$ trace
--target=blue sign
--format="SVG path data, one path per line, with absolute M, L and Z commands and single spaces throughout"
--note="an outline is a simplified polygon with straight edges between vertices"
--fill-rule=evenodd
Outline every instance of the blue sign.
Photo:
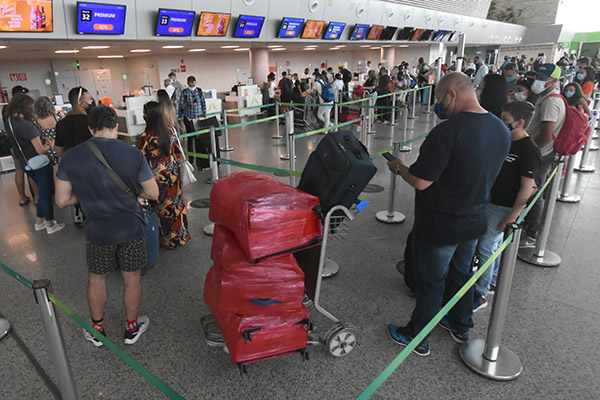
M 158 21 L 156 35 L 173 36 L 190 36 L 195 18 L 195 11 L 188 11 L 164 9 L 159 9 Z
M 78 18 L 77 31 L 81 34 L 87 33 L 104 34 L 123 34 L 124 30 L 126 11 L 126 5 L 117 5 L 94 3 L 88 3 L 78 2 Z
M 356 24 L 353 31 L 350 39 L 353 40 L 361 40 L 365 39 L 367 32 L 369 28 L 369 25 L 363 24 Z
M 284 18 L 280 29 L 278 37 L 281 38 L 297 38 L 299 35 L 305 19 L 293 18 Z
M 259 37 L 265 18 L 263 17 L 256 16 L 240 15 L 234 36 L 241 38 L 255 38 Z
M 345 23 L 331 22 L 330 22 L 327 29 L 325 34 L 324 39 L 336 40 L 340 38 L 343 31 L 346 25 Z

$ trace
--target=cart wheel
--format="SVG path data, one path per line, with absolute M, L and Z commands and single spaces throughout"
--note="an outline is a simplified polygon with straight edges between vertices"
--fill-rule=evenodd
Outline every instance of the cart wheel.
M 357 343 L 355 331 L 354 329 L 349 327 L 340 326 L 328 336 L 326 344 L 328 350 L 333 356 L 338 357 L 342 357 L 347 355 L 355 349 Z

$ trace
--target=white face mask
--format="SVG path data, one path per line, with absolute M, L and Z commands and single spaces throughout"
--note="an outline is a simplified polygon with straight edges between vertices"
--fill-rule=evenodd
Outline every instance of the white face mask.
M 531 90 L 532 88 L 533 93 L 538 94 L 539 94 L 545 91 L 546 89 L 546 81 L 540 80 L 535 80 L 533 84 Z
M 514 95 L 515 100 L 518 101 L 525 101 L 527 99 L 527 95 L 523 92 L 515 92 Z

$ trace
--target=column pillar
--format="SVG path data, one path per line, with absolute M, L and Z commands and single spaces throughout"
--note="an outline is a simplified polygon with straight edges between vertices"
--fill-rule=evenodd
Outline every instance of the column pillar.
M 384 65 L 388 67 L 388 72 L 391 73 L 391 69 L 394 67 L 395 63 L 395 48 L 393 47 L 382 47 L 380 51 L 380 62 Z
M 251 48 L 249 53 L 250 61 L 250 75 L 253 79 L 255 84 L 259 85 L 267 80 L 267 76 L 269 73 L 269 56 L 267 48 Z
M 465 47 L 466 39 L 465 34 L 460 34 L 459 36 L 457 54 L 456 70 L 458 71 L 462 71 L 463 63 L 462 57 L 464 57 L 465 51 Z M 460 57 L 462 58 L 457 58 Z

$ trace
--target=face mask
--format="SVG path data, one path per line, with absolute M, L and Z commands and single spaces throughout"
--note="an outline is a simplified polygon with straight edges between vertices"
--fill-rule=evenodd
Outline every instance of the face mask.
M 86 110 L 87 114 L 90 115 L 90 114 L 96 107 L 96 103 L 92 98 L 92 101 L 88 106 Z
M 509 124 L 505 124 L 506 126 L 509 130 L 509 131 L 513 131 L 515 128 L 511 125 L 515 122 Z
M 511 82 L 515 80 L 516 78 L 516 76 L 512 75 L 514 76 L 507 77 L 506 80 L 507 82 Z
M 518 101 L 525 101 L 527 99 L 527 95 L 523 92 L 515 92 L 514 95 L 515 100 Z
M 577 75 L 577 79 L 580 81 L 583 81 L 585 77 L 582 73 L 578 73 Z
M 546 82 L 542 80 L 535 80 L 533 84 L 531 90 L 532 88 L 533 93 L 538 94 L 539 94 L 545 91 L 546 89 Z
M 576 92 L 571 91 L 567 91 L 566 93 L 565 91 L 565 96 L 568 98 L 572 97 L 575 93 Z
M 435 104 L 434 108 L 434 112 L 440 120 L 445 120 L 449 118 L 446 113 L 447 111 L 447 107 L 443 105 L 443 101 L 444 101 L 447 95 L 445 95 L 441 102 Z

